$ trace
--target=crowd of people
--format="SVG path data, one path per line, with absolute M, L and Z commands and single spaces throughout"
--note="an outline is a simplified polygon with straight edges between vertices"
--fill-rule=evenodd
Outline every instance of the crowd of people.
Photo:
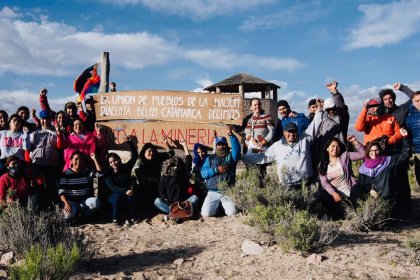
M 125 164 L 117 153 L 108 152 L 103 129 L 96 121 L 93 98 L 89 95 L 83 103 L 67 102 L 62 111 L 53 111 L 49 106 L 46 88 L 40 91 L 39 99 L 41 110 L 37 116 L 36 110 L 22 106 L 9 116 L 8 112 L 0 109 L 0 205 L 3 210 L 8 204 L 17 202 L 35 211 L 42 211 L 59 205 L 65 220 L 73 220 L 82 217 L 86 220 L 100 209 L 109 209 L 109 220 L 116 224 L 138 222 L 142 214 L 153 209 L 169 215 L 171 204 L 186 201 L 190 202 L 195 212 L 205 217 L 223 214 L 230 216 L 236 214 L 238 210 L 234 202 L 223 192 L 222 183 L 228 187 L 235 184 L 237 162 L 242 159 L 248 166 L 256 164 L 260 173 L 259 187 L 263 187 L 267 164 L 275 164 L 279 180 L 279 187 L 298 190 L 305 184 L 317 184 L 321 186 L 318 197 L 332 217 L 341 217 L 343 213 L 342 203 L 357 203 L 358 199 L 368 196 L 381 197 L 392 202 L 396 213 L 408 213 L 411 207 L 408 174 L 409 158 L 414 154 L 416 181 L 420 184 L 420 91 L 414 92 L 404 85 L 395 82 L 394 88 L 381 90 L 376 97 L 372 96 L 363 106 L 354 127 L 358 131 L 363 132 L 363 141 L 359 142 L 354 135 L 348 135 L 349 113 L 342 94 L 338 90 L 337 81 L 325 85 L 331 96 L 326 99 L 311 99 L 308 104 L 308 115 L 293 111 L 286 100 L 278 100 L 278 116 L 276 127 L 272 116 L 264 112 L 260 99 L 254 97 L 250 103 L 251 114 L 244 119 L 243 129 L 245 142 L 243 153 L 234 126 L 227 126 L 226 137 L 215 135 L 213 151 L 199 142 L 194 145 L 193 154 L 189 153 L 186 142 L 181 140 L 184 156 L 176 156 L 169 137 L 162 137 L 167 150 L 162 152 L 150 142 L 138 147 L 137 139 L 133 136 L 127 137 L 126 144 L 130 151 L 130 158 Z M 406 94 L 411 99 L 400 106 L 396 106 L 396 90 Z M 352 165 L 353 161 L 361 161 L 357 180 L 354 175 Z M 97 193 L 94 188 L 94 181 L 99 187 Z

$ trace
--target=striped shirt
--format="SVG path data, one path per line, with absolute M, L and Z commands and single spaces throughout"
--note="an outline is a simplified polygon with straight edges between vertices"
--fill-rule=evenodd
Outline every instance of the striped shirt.
M 64 195 L 68 201 L 79 203 L 83 202 L 88 198 L 94 196 L 93 187 L 93 178 L 102 176 L 102 174 L 90 169 L 86 169 L 82 172 L 76 173 L 70 169 L 61 174 L 58 184 L 58 192 L 60 196 Z

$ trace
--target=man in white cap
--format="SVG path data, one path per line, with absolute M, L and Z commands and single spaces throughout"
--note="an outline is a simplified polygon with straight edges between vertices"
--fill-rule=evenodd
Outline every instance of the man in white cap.
M 306 130 L 300 135 L 298 135 L 298 127 L 295 123 L 291 122 L 285 125 L 282 138 L 269 147 L 264 153 L 252 154 L 243 155 L 243 161 L 249 164 L 265 164 L 275 161 L 277 166 L 277 171 L 279 178 L 280 184 L 288 189 L 293 188 L 299 188 L 304 179 L 311 180 L 314 174 L 313 170 L 310 147 L 322 120 L 322 110 L 319 104 L 318 110 L 315 115 L 313 120 Z

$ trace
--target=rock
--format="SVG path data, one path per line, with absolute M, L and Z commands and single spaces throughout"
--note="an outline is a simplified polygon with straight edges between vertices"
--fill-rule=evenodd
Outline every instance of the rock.
M 321 262 L 326 258 L 322 256 L 314 253 L 315 254 L 311 254 L 307 259 L 307 262 L 311 264 L 314 264 L 318 265 L 322 263 Z
M 14 255 L 13 251 L 9 252 L 5 254 L 3 254 L 0 260 L 0 264 L 7 266 L 11 264 L 12 264 Z
M 179 258 L 179 259 L 174 260 L 173 264 L 177 266 L 181 266 L 184 262 L 185 260 L 183 258 Z
M 257 243 L 251 240 L 247 239 L 245 239 L 242 245 L 242 252 L 247 255 L 259 255 L 265 252 L 264 248 Z
M 7 279 L 8 275 L 6 270 L 0 269 L 0 278 L 3 279 Z

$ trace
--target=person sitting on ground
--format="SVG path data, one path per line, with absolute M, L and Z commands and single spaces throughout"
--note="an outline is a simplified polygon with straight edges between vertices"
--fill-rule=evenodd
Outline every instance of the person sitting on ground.
M 9 117 L 8 125 L 10 129 L 0 131 L 0 159 L 1 163 L 0 166 L 4 167 L 4 163 L 7 158 L 14 155 L 23 161 L 25 158 L 24 151 L 30 149 L 30 145 L 29 136 L 28 130 L 25 129 L 24 132 L 21 131 L 22 119 L 18 114 L 14 114 Z M 2 172 L 0 172 L 0 175 L 6 171 L 2 167 Z
M 179 156 L 175 156 L 170 159 L 168 164 L 165 169 L 162 173 L 159 184 L 159 196 L 155 199 L 154 203 L 157 208 L 166 214 L 169 214 L 171 204 L 177 202 L 182 202 L 187 200 L 192 203 L 193 208 L 196 208 L 199 200 L 197 196 L 189 194 L 188 190 L 190 186 L 189 178 L 189 174 L 188 170 L 191 169 L 187 166 L 191 166 L 191 157 L 186 157 L 186 163 Z
M 382 148 L 386 151 L 388 146 L 396 144 L 402 137 L 400 131 L 400 127 L 394 116 L 386 113 L 379 115 L 378 108 L 381 102 L 376 98 L 372 98 L 366 103 L 358 117 L 355 123 L 355 128 L 357 131 L 364 132 L 364 145 L 366 145 L 370 142 L 375 140 L 381 142 Z
M 72 152 L 70 159 L 70 168 L 63 173 L 61 175 L 58 181 L 58 193 L 61 201 L 61 205 L 63 212 L 63 216 L 65 220 L 70 220 L 74 218 L 79 214 L 86 218 L 93 214 L 93 213 L 99 209 L 100 203 L 98 198 L 94 196 L 93 182 L 93 178 L 102 176 L 102 169 L 94 153 L 91 153 L 90 156 L 95 165 L 94 169 L 87 167 L 85 154 L 79 151 Z
M 8 171 L 0 177 L 0 206 L 5 207 L 10 203 L 19 202 L 22 206 L 27 206 L 34 211 L 38 209 L 38 191 L 43 184 L 43 180 L 41 176 L 35 176 L 29 168 L 25 168 L 22 160 L 16 156 L 11 156 L 6 159 L 5 165 Z
M 278 115 L 279 117 L 273 140 L 276 141 L 280 140 L 283 134 L 283 130 L 287 124 L 292 122 L 296 124 L 298 128 L 298 136 L 303 135 L 304 132 L 309 125 L 309 121 L 306 116 L 302 113 L 297 113 L 292 111 L 289 104 L 286 100 L 280 100 L 278 103 Z
M 6 111 L 2 110 L 0 110 L 0 131 L 7 130 L 8 130 L 8 115 Z
M 355 203 L 360 194 L 360 190 L 356 185 L 357 183 L 352 170 L 352 162 L 363 159 L 365 155 L 365 151 L 363 145 L 352 135 L 347 137 L 348 142 L 354 145 L 356 152 L 347 152 L 344 144 L 337 138 L 333 138 L 326 144 L 319 166 L 319 176 L 322 187 L 326 192 L 322 193 L 324 204 L 332 216 L 338 218 L 338 217 L 342 218 L 344 212 L 341 204 L 339 204 L 344 198 L 348 198 L 353 203 Z
M 202 176 L 201 173 L 202 165 L 203 167 L 205 161 L 208 156 L 208 152 L 206 146 L 203 145 L 199 143 L 195 143 L 193 149 L 194 156 L 192 160 L 193 165 L 192 167 L 192 171 L 194 182 L 194 187 L 195 193 L 202 202 L 207 194 L 207 189 L 205 180 Z
M 137 195 L 131 180 L 131 171 L 137 159 L 137 148 L 134 141 L 138 140 L 133 136 L 128 136 L 126 142 L 130 147 L 131 153 L 129 161 L 123 164 L 119 155 L 115 153 L 109 153 L 106 157 L 110 168 L 109 169 L 105 176 L 105 184 L 111 192 L 110 196 L 108 198 L 112 208 L 112 221 L 115 225 L 121 222 L 120 210 L 121 206 L 128 206 L 129 208 L 127 223 L 131 224 L 138 222 L 138 214 L 137 207 L 138 201 Z
M 232 147 L 231 151 L 225 137 L 217 137 L 215 140 L 216 149 L 215 154 L 212 154 L 207 157 L 201 170 L 201 175 L 206 181 L 208 192 L 202 205 L 201 214 L 204 217 L 215 216 L 220 205 L 222 206 L 226 215 L 231 216 L 237 213 L 236 207 L 233 201 L 223 194 L 222 190 L 219 189 L 219 184 L 224 181 L 229 187 L 235 185 L 236 167 L 237 163 L 239 160 L 241 155 L 240 151 L 241 147 L 237 137 L 232 132 L 232 127 L 228 126 L 227 131 Z
M 59 149 L 62 149 L 64 145 L 64 138 L 59 131 L 58 133 L 50 123 L 50 112 L 46 110 L 42 110 L 39 114 L 40 122 L 40 127 L 30 134 L 30 143 L 29 160 L 32 162 L 34 171 L 38 174 L 40 174 L 45 177 L 45 189 L 46 193 L 44 202 L 46 207 L 58 202 L 58 197 L 56 184 L 58 176 L 60 173 L 58 162 L 59 156 Z
M 132 171 L 132 177 L 135 177 L 139 194 L 140 204 L 141 210 L 144 211 L 154 208 L 154 201 L 159 194 L 158 189 L 161 175 L 162 163 L 166 160 L 172 158 L 175 154 L 174 150 L 169 145 L 167 137 L 162 137 L 163 144 L 167 147 L 167 152 L 158 152 L 156 146 L 151 143 L 144 144 L 140 152 L 136 163 Z
M 280 184 L 286 188 L 298 188 L 301 186 L 302 180 L 306 179 L 311 182 L 314 174 L 312 164 L 310 149 L 313 139 L 321 123 L 322 110 L 320 108 L 320 103 L 318 108 L 319 108 L 315 115 L 314 119 L 305 131 L 298 137 L 298 127 L 294 122 L 290 122 L 283 128 L 283 137 L 268 148 L 266 152 L 255 154 L 248 154 L 243 156 L 243 161 L 248 164 L 263 164 L 272 162 L 276 162 Z
M 400 190 L 400 181 L 399 174 L 396 174 L 395 169 L 410 157 L 411 153 L 411 143 L 406 130 L 402 128 L 400 132 L 403 137 L 401 153 L 390 156 L 385 155 L 379 142 L 375 141 L 371 141 L 367 146 L 366 157 L 359 169 L 359 185 L 363 188 L 365 192 L 376 198 L 376 197 L 380 196 L 385 199 L 399 203 L 396 199 Z M 396 209 L 405 206 L 403 205 L 396 205 Z

